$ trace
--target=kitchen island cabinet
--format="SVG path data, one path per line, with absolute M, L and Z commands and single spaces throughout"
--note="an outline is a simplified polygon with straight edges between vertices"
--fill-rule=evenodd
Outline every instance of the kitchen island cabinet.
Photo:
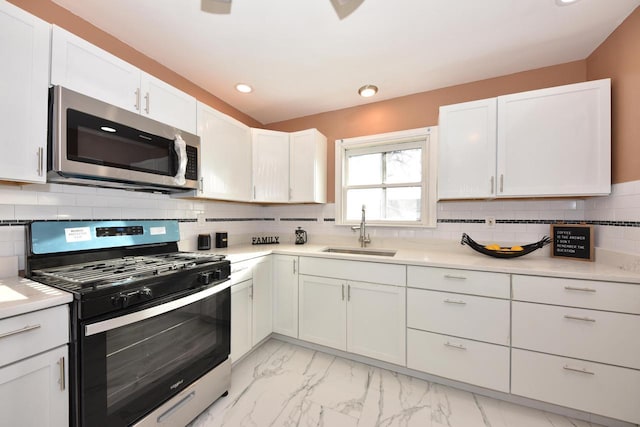
M 0 161 L 0 181 L 9 181 L 39 183 L 46 183 L 46 147 L 48 114 L 47 110 L 48 88 L 50 27 L 47 23 L 15 6 L 3 0 L 0 4 L 0 38 L 3 42 L 0 54 L 0 86 L 2 95 L 0 99 L 0 128 L 3 132 L 1 148 L 5 154 Z
M 136 67 L 77 36 L 55 25 L 52 31 L 51 54 L 51 85 L 60 85 L 72 90 L 127 110 L 144 115 L 187 132 L 196 134 L 196 99 L 191 96 L 144 72 Z
M 464 199 L 504 197 L 590 196 L 610 194 L 611 186 L 611 110 L 610 79 L 605 79 L 507 95 L 489 99 L 440 107 L 439 123 L 440 133 L 439 150 L 438 199 Z

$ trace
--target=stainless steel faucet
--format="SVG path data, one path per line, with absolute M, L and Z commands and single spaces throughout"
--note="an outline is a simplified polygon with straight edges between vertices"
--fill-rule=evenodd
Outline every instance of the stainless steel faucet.
M 362 216 L 360 226 L 352 226 L 351 228 L 355 233 L 356 229 L 360 231 L 359 242 L 361 243 L 361 247 L 366 247 L 366 244 L 371 242 L 370 236 L 366 234 L 366 226 L 365 209 L 365 205 L 362 205 Z

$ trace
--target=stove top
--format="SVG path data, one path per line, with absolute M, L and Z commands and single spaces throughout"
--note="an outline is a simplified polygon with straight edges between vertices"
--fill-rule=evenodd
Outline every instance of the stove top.
M 178 271 L 186 271 L 204 264 L 214 263 L 223 260 L 225 256 L 209 254 L 181 252 L 139 256 L 127 256 L 120 258 L 74 264 L 57 267 L 35 270 L 31 273 L 33 279 L 74 292 L 80 291 L 86 288 L 99 289 L 105 287 L 113 287 L 131 283 L 153 276 L 158 276 Z

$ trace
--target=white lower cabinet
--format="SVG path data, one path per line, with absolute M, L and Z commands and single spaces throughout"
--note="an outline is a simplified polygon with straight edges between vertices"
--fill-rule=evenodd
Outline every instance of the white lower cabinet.
M 299 326 L 299 338 L 303 340 L 405 366 L 405 287 L 358 282 L 322 277 L 300 275 L 299 304 L 300 315 Z
M 298 337 L 298 257 L 287 255 L 272 255 L 273 269 L 273 332 L 296 338 Z
M 69 425 L 68 374 L 68 349 L 66 344 L 57 348 L 0 368 L 0 416 L 1 424 L 5 426 L 36 427 L 65 427 Z
M 252 345 L 252 288 L 253 284 L 252 280 L 247 280 L 231 287 L 231 352 L 230 357 L 232 362 L 239 359 L 251 349 Z
M 501 346 L 408 328 L 407 333 L 407 367 L 435 375 L 509 393 L 509 348 Z
M 231 352 L 230 357 L 232 361 L 236 361 L 272 333 L 272 292 L 271 257 L 267 256 L 232 264 L 231 283 Z
M 512 377 L 511 392 L 517 395 L 552 403 L 634 423 L 640 423 L 640 371 L 608 365 L 518 349 L 512 349 Z

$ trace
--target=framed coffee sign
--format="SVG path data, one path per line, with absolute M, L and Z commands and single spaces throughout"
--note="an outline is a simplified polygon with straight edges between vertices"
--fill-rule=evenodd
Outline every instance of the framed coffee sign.
M 573 259 L 587 261 L 594 261 L 594 242 L 593 225 L 579 224 L 553 224 L 551 227 L 551 235 L 553 240 L 551 250 L 552 257 Z

